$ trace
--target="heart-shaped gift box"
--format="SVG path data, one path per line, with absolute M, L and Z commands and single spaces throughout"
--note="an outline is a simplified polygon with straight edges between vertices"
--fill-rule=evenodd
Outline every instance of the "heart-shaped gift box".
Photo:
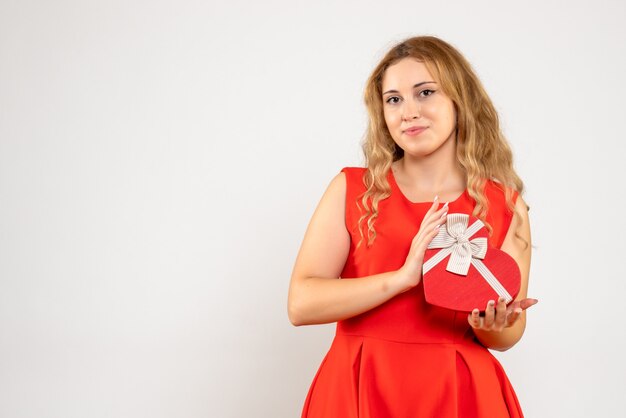
M 488 231 L 479 219 L 463 213 L 452 213 L 447 215 L 447 220 L 440 228 L 438 235 L 432 240 L 425 252 L 423 267 L 423 283 L 426 301 L 434 305 L 458 311 L 471 312 L 474 308 L 484 311 L 489 300 L 497 301 L 500 296 L 504 297 L 507 304 L 513 301 L 519 291 L 521 274 L 516 261 L 508 254 L 488 244 Z

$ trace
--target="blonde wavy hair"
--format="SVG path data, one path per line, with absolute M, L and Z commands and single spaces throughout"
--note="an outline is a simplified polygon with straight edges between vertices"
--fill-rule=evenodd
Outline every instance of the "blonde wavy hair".
M 488 178 L 504 185 L 507 206 L 521 221 L 521 216 L 514 208 L 512 188 L 521 195 L 524 189 L 523 182 L 514 170 L 512 151 L 501 131 L 498 115 L 493 104 L 468 61 L 453 46 L 434 36 L 419 36 L 404 40 L 391 48 L 372 72 L 365 87 L 364 98 L 369 118 L 369 122 L 362 147 L 365 155 L 366 169 L 363 180 L 367 190 L 361 196 L 361 216 L 358 223 L 361 238 L 357 246 L 361 245 L 364 239 L 362 223 L 366 221 L 368 238 L 367 247 L 373 245 L 376 237 L 375 222 L 379 214 L 379 202 L 389 197 L 392 191 L 386 177 L 393 162 L 403 157 L 404 151 L 394 142 L 387 128 L 383 113 L 382 80 L 387 68 L 405 58 L 410 57 L 424 63 L 443 91 L 453 101 L 457 114 L 457 158 L 467 175 L 467 191 L 476 204 L 472 215 L 482 220 L 491 236 L 493 230 L 485 219 L 488 211 L 488 200 L 483 192 Z

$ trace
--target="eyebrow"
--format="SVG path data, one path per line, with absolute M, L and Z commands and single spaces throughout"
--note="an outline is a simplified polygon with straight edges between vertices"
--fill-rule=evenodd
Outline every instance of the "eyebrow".
M 431 83 L 436 84 L 436 82 L 432 81 L 424 81 L 414 85 L 413 88 L 415 88 L 421 86 L 421 85 Z M 389 93 L 399 93 L 397 92 L 399 91 L 391 89 L 393 90 L 389 90 L 383 93 L 383 96 Z

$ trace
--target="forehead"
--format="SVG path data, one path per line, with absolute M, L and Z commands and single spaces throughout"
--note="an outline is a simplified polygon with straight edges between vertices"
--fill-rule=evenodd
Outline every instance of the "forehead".
M 382 82 L 382 90 L 385 91 L 392 89 L 397 90 L 409 88 L 412 88 L 415 84 L 426 81 L 437 81 L 433 75 L 429 71 L 425 64 L 413 58 L 403 58 L 403 59 L 388 67 L 383 75 Z

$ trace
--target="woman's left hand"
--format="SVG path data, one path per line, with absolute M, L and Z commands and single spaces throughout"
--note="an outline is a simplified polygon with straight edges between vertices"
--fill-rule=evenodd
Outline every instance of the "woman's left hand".
M 500 332 L 509 327 L 513 326 L 519 319 L 523 311 L 537 303 L 537 299 L 528 298 L 513 302 L 507 307 L 503 298 L 499 298 L 497 305 L 493 300 L 489 301 L 485 310 L 485 316 L 481 318 L 479 309 L 474 309 L 468 316 L 468 321 L 472 328 L 477 329 Z

